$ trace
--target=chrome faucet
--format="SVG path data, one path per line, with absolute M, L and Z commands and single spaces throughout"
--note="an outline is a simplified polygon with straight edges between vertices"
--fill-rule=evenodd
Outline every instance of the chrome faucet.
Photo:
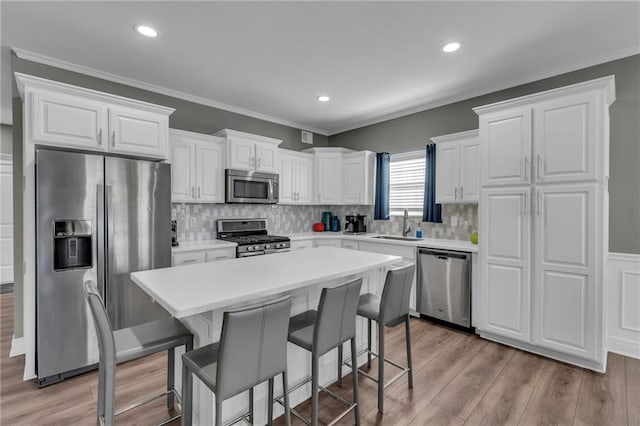
M 403 237 L 407 237 L 410 231 L 411 231 L 411 227 L 407 224 L 409 218 L 409 214 L 407 209 L 404 209 L 403 224 L 402 229 L 403 229 L 402 233 Z

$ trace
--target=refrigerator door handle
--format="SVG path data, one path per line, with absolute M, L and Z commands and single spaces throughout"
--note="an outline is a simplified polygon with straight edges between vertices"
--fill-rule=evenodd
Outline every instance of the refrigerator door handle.
M 104 260 L 105 269 L 104 278 L 105 283 L 109 282 L 111 273 L 111 263 L 114 258 L 113 252 L 114 234 L 114 224 L 112 219 L 113 217 L 112 186 L 113 185 L 105 185 L 105 205 L 104 212 L 105 210 L 104 218 L 106 234 L 106 238 L 104 240 L 105 253 Z M 105 307 L 108 307 L 111 302 L 109 300 L 109 295 L 105 284 L 105 298 L 104 296 Z M 116 319 L 110 319 L 113 321 Z
M 104 185 L 98 184 L 96 187 L 96 221 L 95 228 L 97 255 L 97 286 L 103 300 L 106 304 L 106 284 L 105 270 L 106 266 L 104 261 L 105 257 L 105 249 L 106 245 L 105 236 L 104 190 Z

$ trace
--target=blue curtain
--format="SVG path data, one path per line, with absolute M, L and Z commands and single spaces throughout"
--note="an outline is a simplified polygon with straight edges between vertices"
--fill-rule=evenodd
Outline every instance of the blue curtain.
M 375 195 L 374 218 L 376 220 L 390 220 L 389 205 L 389 192 L 390 174 L 389 170 L 390 162 L 390 154 L 385 152 L 376 154 L 376 188 Z
M 441 204 L 436 204 L 436 144 L 430 144 L 426 146 L 425 182 L 424 195 L 423 214 L 422 221 L 425 222 L 442 223 L 441 212 Z

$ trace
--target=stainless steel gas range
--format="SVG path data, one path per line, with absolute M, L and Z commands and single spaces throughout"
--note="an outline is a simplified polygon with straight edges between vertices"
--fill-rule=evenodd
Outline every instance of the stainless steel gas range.
M 266 224 L 266 219 L 260 218 L 256 219 L 219 219 L 217 222 L 217 239 L 233 242 L 237 243 L 236 258 L 268 254 L 286 251 L 290 251 L 290 238 L 283 236 L 268 235 Z

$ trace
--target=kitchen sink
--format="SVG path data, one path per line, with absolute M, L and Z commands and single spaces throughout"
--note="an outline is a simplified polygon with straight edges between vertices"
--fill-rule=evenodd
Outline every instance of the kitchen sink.
M 410 237 L 396 236 L 384 235 L 380 235 L 378 236 L 374 236 L 370 238 L 383 239 L 391 240 L 406 241 L 418 241 L 422 240 L 422 238 Z

